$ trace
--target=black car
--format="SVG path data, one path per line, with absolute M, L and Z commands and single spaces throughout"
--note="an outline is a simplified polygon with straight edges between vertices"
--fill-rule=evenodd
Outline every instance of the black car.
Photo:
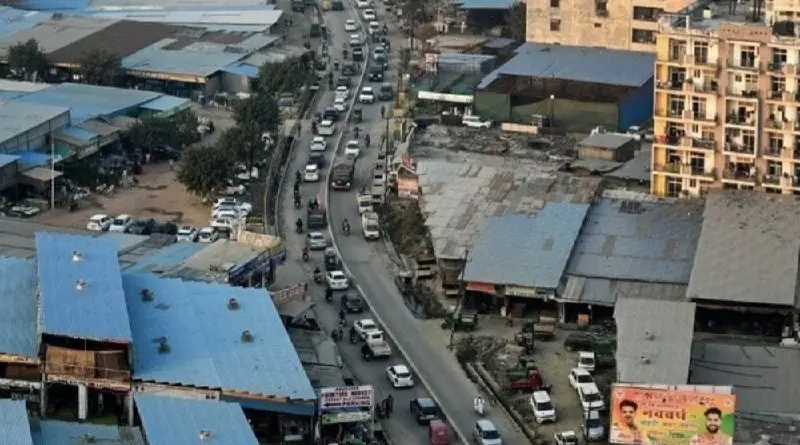
M 344 86 L 348 88 L 352 88 L 352 81 L 350 77 L 348 77 L 340 76 L 337 80 L 336 84 L 337 88 L 339 86 Z
M 173 235 L 177 235 L 178 229 L 177 224 L 170 222 L 156 222 L 152 230 L 152 234 L 160 234 Z
M 352 57 L 353 61 L 358 62 L 360 62 L 364 60 L 364 53 L 363 49 L 359 47 L 360 48 L 354 48 L 352 51 Z
M 324 110 L 323 115 L 323 120 L 326 120 L 337 121 L 339 116 L 339 112 L 334 108 L 332 107 L 328 107 Z
M 409 406 L 410 411 L 419 424 L 429 424 L 431 420 L 439 418 L 439 409 L 435 401 L 430 398 L 418 398 L 410 401 Z
M 343 64 L 341 70 L 341 74 L 344 76 L 353 76 L 357 74 L 357 68 L 355 64 Z
M 370 70 L 368 77 L 370 81 L 375 82 L 382 82 L 384 78 L 384 76 L 383 69 L 379 66 L 373 65 Z
M 571 332 L 564 341 L 564 348 L 569 351 L 594 351 L 595 338 L 592 334 L 584 332 Z
M 323 153 L 311 153 L 308 158 L 307 165 L 316 165 L 318 169 L 322 169 L 325 165 L 325 158 Z
M 356 296 L 348 295 L 347 298 L 342 298 L 342 308 L 348 313 L 363 313 L 366 305 L 364 301 L 361 297 Z
M 153 229 L 155 225 L 155 220 L 151 218 L 136 219 L 129 227 L 127 231 L 132 234 L 141 235 L 148 235 L 152 234 Z

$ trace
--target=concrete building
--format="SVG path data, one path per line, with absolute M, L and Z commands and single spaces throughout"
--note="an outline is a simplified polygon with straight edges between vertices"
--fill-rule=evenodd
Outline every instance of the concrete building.
M 611 2 L 604 0 L 527 0 L 526 40 L 530 42 L 595 47 L 632 51 L 655 52 L 656 36 L 658 32 L 658 19 L 662 14 L 681 11 L 695 0 L 627 0 Z
M 579 158 L 584 159 L 599 159 L 620 162 L 625 162 L 633 158 L 635 150 L 639 144 L 631 137 L 619 134 L 599 133 L 588 136 L 578 143 Z
M 653 121 L 655 136 L 651 185 L 652 193 L 659 196 L 698 196 L 713 188 L 755 189 L 771 193 L 800 194 L 800 124 L 797 104 L 800 99 L 797 67 L 800 62 L 800 41 L 795 35 L 793 22 L 779 21 L 797 7 L 781 1 L 769 2 L 766 16 L 775 22 L 752 21 L 754 13 L 742 7 L 738 12 L 735 4 L 721 4 L 685 15 L 669 17 L 662 21 L 657 47 L 656 78 L 656 96 Z
M 611 129 L 624 130 L 633 125 L 639 125 L 651 118 L 653 97 L 652 86 L 654 56 L 648 53 L 559 45 L 527 43 L 517 49 L 514 57 L 485 77 L 476 88 L 474 110 L 483 117 L 499 122 L 515 122 L 530 125 L 537 118 L 552 121 L 552 125 L 573 132 L 586 132 L 598 125 Z

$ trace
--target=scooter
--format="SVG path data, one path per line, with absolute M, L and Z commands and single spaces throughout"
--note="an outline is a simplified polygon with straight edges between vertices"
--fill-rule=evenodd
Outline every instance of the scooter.
M 307 250 L 306 252 L 305 249 L 302 253 L 302 258 L 303 262 L 308 262 L 309 258 L 309 254 Z
M 343 225 L 342 229 L 342 233 L 346 236 L 349 236 L 350 234 L 350 226 L 348 225 Z
M 315 284 L 322 284 L 323 280 L 322 275 L 321 273 L 317 274 L 314 274 L 313 279 L 313 280 Z M 328 299 L 326 295 L 326 300 Z M 332 300 L 332 295 L 331 297 L 331 302 Z

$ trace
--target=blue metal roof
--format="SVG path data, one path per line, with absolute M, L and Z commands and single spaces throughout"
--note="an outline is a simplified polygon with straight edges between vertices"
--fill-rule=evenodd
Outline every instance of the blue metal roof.
M 28 166 L 37 167 L 45 166 L 50 164 L 51 155 L 38 152 L 28 151 L 14 152 L 13 155 L 18 156 L 18 163 Z
M 34 445 L 70 445 L 87 443 L 97 443 L 107 445 L 145 445 L 145 441 L 139 428 L 68 422 L 52 420 L 39 420 L 38 428 L 33 428 L 32 436 Z M 96 439 L 92 442 L 86 440 L 87 434 Z
M 238 404 L 215 401 L 177 398 L 141 393 L 135 393 L 134 398 L 145 435 L 149 443 L 155 445 L 167 444 L 172 445 L 196 445 L 200 443 L 211 445 L 258 445 L 258 442 L 241 408 Z M 197 437 L 203 429 L 209 431 L 211 436 L 207 439 L 200 441 Z
M 462 0 L 460 7 L 463 9 L 510 9 L 513 5 L 515 0 Z
M 138 380 L 224 389 L 301 400 L 314 400 L 316 396 L 268 293 L 260 289 L 249 289 L 209 283 L 191 282 L 162 278 L 152 275 L 124 273 L 123 281 L 134 338 L 133 359 L 134 379 Z M 170 349 L 168 353 L 159 353 L 157 339 L 166 338 Z M 230 298 L 236 298 L 241 306 L 240 310 L 229 310 L 227 306 Z M 145 288 L 154 294 L 154 301 L 144 301 L 140 295 Z M 241 335 L 245 330 L 250 331 L 254 339 L 251 343 L 241 342 Z
M 225 67 L 223 71 L 232 74 L 244 76 L 255 79 L 258 78 L 259 71 L 259 67 L 254 66 L 247 63 L 235 63 L 226 67 Z
M 567 274 L 587 277 L 637 281 L 688 284 L 703 220 L 702 212 L 690 211 L 681 203 L 666 203 L 604 199 L 592 206 L 567 268 Z M 633 213 L 620 210 L 624 202 L 638 203 L 638 211 Z
M 198 252 L 208 246 L 202 243 L 184 242 L 177 242 L 140 258 L 136 263 L 126 269 L 126 272 L 143 272 L 160 273 L 169 271 L 179 266 L 185 261 Z
M 100 136 L 85 129 L 78 127 L 72 126 L 64 128 L 60 132 L 66 136 L 75 139 L 79 141 L 90 141 Z
M 183 107 L 187 105 L 189 101 L 189 99 L 166 95 L 161 96 L 141 105 L 139 107 L 148 110 L 164 112 Z
M 42 333 L 92 340 L 130 342 L 132 337 L 125 302 L 118 261 L 117 243 L 112 238 L 71 235 L 46 232 L 36 232 L 36 241 L 40 300 L 39 325 Z M 80 261 L 73 260 L 75 251 L 80 255 Z M 81 290 L 77 284 L 81 279 L 85 284 Z
M 550 202 L 532 218 L 525 215 L 507 215 L 490 218 L 479 243 L 477 244 L 465 269 L 464 280 L 470 281 L 544 288 L 556 288 L 564 272 L 571 252 L 589 208 L 589 204 L 563 203 Z
M 483 79 L 478 89 L 485 89 L 501 75 L 534 77 L 559 79 L 619 86 L 641 87 L 653 76 L 654 54 L 649 53 L 574 46 L 525 43 L 516 50 L 516 55 L 506 63 Z
M 88 7 L 90 3 L 90 0 L 24 0 L 23 4 L 26 9 L 45 11 L 51 11 L 55 12 L 77 10 L 82 10 Z
M 0 443 L 7 445 L 33 445 L 30 428 L 30 424 L 28 419 L 25 401 L 21 401 L 6 399 L 0 399 L 0 429 Z
M 28 11 L 6 7 L 0 7 L 0 37 L 7 37 L 12 36 L 18 33 L 31 28 L 51 18 L 51 14 L 32 11 Z
M 498 38 L 494 38 L 483 44 L 483 48 L 497 49 L 501 49 L 506 47 L 512 44 L 516 43 L 516 40 L 509 38 L 496 37 Z
M 0 312 L 0 353 L 29 357 L 36 357 L 38 350 L 38 337 L 36 332 L 37 314 L 37 306 L 36 299 L 37 287 L 36 266 L 33 261 L 23 259 L 0 257 Z
M 0 168 L 4 167 L 19 160 L 20 156 L 15 155 L 3 154 L 0 153 Z

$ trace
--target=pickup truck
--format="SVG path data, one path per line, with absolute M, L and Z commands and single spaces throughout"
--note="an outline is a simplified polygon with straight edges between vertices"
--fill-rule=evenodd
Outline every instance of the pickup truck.
M 362 231 L 363 235 L 366 240 L 376 240 L 380 238 L 380 230 L 378 214 L 374 212 L 369 211 L 362 214 L 361 225 L 362 223 Z
M 378 358 L 390 358 L 392 350 L 390 345 L 385 340 L 383 331 L 371 331 L 366 334 L 365 343 L 362 347 L 361 350 L 362 357 L 367 361 Z
M 333 190 L 349 190 L 352 185 L 355 168 L 355 157 L 349 156 L 335 164 L 331 172 L 331 180 L 330 185 Z

